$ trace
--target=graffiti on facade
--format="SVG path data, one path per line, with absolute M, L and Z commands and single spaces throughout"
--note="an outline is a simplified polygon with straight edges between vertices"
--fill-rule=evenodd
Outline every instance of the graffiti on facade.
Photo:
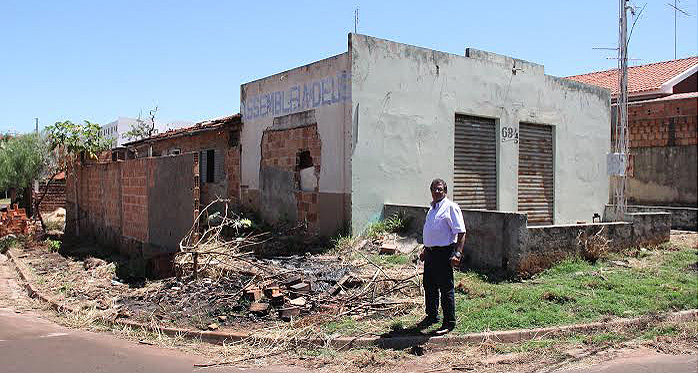
M 242 115 L 245 120 L 253 120 L 273 116 L 284 115 L 323 106 L 328 106 L 350 100 L 350 74 L 346 71 L 342 71 L 334 76 L 326 77 L 306 83 L 295 84 L 287 90 L 268 92 L 246 99 L 241 106 Z

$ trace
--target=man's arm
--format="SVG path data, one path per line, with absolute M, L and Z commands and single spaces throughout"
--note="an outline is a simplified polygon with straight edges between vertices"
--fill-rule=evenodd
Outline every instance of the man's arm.
M 451 265 L 456 268 L 459 267 L 463 254 L 463 250 L 464 244 L 466 240 L 466 233 L 463 232 L 458 234 L 457 239 L 456 245 L 451 259 Z

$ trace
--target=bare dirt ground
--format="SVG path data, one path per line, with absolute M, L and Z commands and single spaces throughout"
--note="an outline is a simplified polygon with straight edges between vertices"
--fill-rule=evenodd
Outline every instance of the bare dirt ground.
M 146 330 L 114 329 L 95 321 L 99 312 L 111 312 L 118 317 L 118 300 L 126 296 L 158 294 L 149 288 L 171 289 L 182 283 L 152 283 L 136 288 L 114 281 L 114 264 L 97 260 L 73 260 L 52 252 L 42 242 L 23 250 L 20 259 L 33 268 L 39 286 L 50 294 L 62 296 L 64 301 L 81 307 L 84 311 L 74 315 L 60 315 L 46 309 L 45 305 L 27 298 L 14 271 L 4 256 L 0 255 L 0 307 L 10 307 L 21 312 L 36 311 L 53 320 L 71 327 L 109 332 L 134 341 L 195 352 L 202 356 L 202 364 L 246 366 L 262 366 L 272 364 L 288 364 L 321 371 L 374 372 L 395 371 L 422 372 L 462 371 L 485 372 L 550 372 L 570 368 L 583 368 L 621 357 L 668 355 L 698 355 L 698 322 L 656 322 L 652 320 L 642 328 L 611 329 L 593 334 L 582 333 L 547 336 L 514 344 L 485 340 L 481 344 L 449 347 L 417 346 L 402 350 L 368 348 L 340 351 L 330 348 L 310 348 L 280 339 L 279 343 L 264 343 L 254 338 L 237 343 L 218 346 L 175 338 L 170 338 Z M 283 337 L 293 335 L 294 329 L 281 322 L 268 328 L 267 334 Z M 697 246 L 697 234 L 673 234 L 671 246 L 683 242 Z M 172 298 L 177 300 L 176 291 L 172 291 Z M 158 320 L 167 322 L 166 318 L 153 317 Z

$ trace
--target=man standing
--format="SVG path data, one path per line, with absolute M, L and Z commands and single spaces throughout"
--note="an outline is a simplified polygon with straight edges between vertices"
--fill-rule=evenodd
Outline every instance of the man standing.
M 458 205 L 446 198 L 448 190 L 446 182 L 441 179 L 436 179 L 431 182 L 430 189 L 432 196 L 431 207 L 427 214 L 423 230 L 423 237 L 424 249 L 419 258 L 424 261 L 423 283 L 425 291 L 425 306 L 427 316 L 419 323 L 419 327 L 425 327 L 438 322 L 438 304 L 442 302 L 443 320 L 441 328 L 437 330 L 435 334 L 444 334 L 454 329 L 456 325 L 454 288 L 453 267 L 458 267 L 461 261 L 466 231 L 461 211 Z

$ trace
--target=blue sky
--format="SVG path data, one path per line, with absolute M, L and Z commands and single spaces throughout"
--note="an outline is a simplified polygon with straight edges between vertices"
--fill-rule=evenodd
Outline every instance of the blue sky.
M 354 7 L 360 7 L 358 33 L 462 55 L 468 46 L 543 64 L 548 75 L 567 76 L 615 67 L 614 51 L 593 50 L 592 47 L 617 47 L 618 0 L 560 1 L 353 1 L 300 1 L 288 2 L 266 1 L 29 1 L 1 0 L 0 5 L 0 132 L 11 131 L 25 132 L 34 129 L 34 118 L 38 116 L 41 127 L 62 120 L 80 121 L 85 119 L 103 124 L 122 116 L 135 116 L 158 104 L 160 121 L 182 120 L 197 121 L 238 112 L 240 84 L 347 51 L 347 33 L 354 30 Z M 638 58 L 634 65 L 674 59 L 674 16 L 668 0 L 631 1 L 638 8 L 647 5 L 635 27 L 630 44 L 630 58 Z M 678 58 L 697 55 L 698 39 L 698 1 L 680 0 L 678 5 L 692 16 L 678 16 Z

